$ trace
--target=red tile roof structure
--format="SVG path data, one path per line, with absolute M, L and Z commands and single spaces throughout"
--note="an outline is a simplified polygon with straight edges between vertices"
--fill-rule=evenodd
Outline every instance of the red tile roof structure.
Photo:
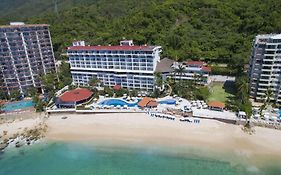
M 187 61 L 186 64 L 188 65 L 192 65 L 203 66 L 205 63 L 201 61 Z
M 121 85 L 117 85 L 119 84 L 116 85 L 112 88 L 117 91 L 121 90 Z
M 225 104 L 221 102 L 215 101 L 210 101 L 208 104 L 209 107 L 220 108 L 222 109 L 225 108 Z
M 202 70 L 207 72 L 211 72 L 211 68 L 206 66 L 204 66 L 203 65 Z
M 93 92 L 87 89 L 83 88 L 78 88 L 73 90 L 67 91 L 60 96 L 59 99 L 64 102 L 78 102 L 89 99 L 93 94 Z
M 72 46 L 68 47 L 68 50 L 106 50 L 123 51 L 136 51 L 134 50 L 139 51 L 154 51 L 152 50 L 156 47 L 154 46 Z

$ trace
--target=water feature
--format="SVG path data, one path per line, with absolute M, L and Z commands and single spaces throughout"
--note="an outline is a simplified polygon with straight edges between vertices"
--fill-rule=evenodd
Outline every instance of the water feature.
M 95 146 L 90 144 L 74 143 L 43 143 L 28 147 L 24 147 L 7 151 L 0 158 L 0 175 L 38 175 L 90 175 L 94 174 L 101 175 L 105 174 L 110 175 L 132 175 L 181 175 L 185 174 L 194 175 L 242 175 L 251 174 L 260 175 L 264 174 L 271 175 L 281 173 L 281 170 L 277 168 L 264 171 L 256 167 L 245 167 L 244 164 L 238 165 L 233 165 L 230 163 L 225 161 L 221 161 L 209 158 L 202 158 L 187 154 L 188 155 L 182 154 L 176 152 L 172 153 L 168 153 L 157 148 L 151 147 L 131 149 L 123 148 L 111 148 L 100 146 Z
M 162 104 L 175 105 L 176 104 L 176 100 L 174 99 L 167 99 L 158 101 L 161 105 Z
M 133 107 L 137 106 L 137 105 L 140 100 L 141 99 L 136 100 L 132 102 L 129 102 L 122 99 L 119 99 L 115 98 L 117 99 L 111 98 L 113 99 L 107 99 L 99 103 L 99 105 L 106 105 L 111 106 L 111 105 L 115 106 L 119 106 L 117 105 L 122 106 L 127 105 L 129 107 Z
M 21 109 L 29 108 L 34 106 L 34 102 L 33 104 L 32 100 L 26 100 L 24 101 L 20 101 L 16 102 L 8 103 L 5 104 L 3 110 L 7 112 L 18 110 L 23 110 Z

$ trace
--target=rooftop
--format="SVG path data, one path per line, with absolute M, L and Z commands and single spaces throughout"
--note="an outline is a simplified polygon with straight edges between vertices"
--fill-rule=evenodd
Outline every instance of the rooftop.
M 39 27 L 47 26 L 47 27 L 51 25 L 45 24 L 22 24 L 18 23 L 20 24 L 6 25 L 0 25 L 0 28 L 10 28 L 25 27 L 36 27 L 41 26 Z
M 73 90 L 67 91 L 60 96 L 59 99 L 64 102 L 77 102 L 88 99 L 89 98 L 93 95 L 93 92 L 87 89 L 83 88 L 77 88 Z
M 203 66 L 205 63 L 201 61 L 188 61 L 184 64 L 189 65 L 194 65 L 199 66 Z
M 72 46 L 68 47 L 68 50 L 105 50 L 128 51 L 128 50 L 131 51 L 152 51 L 158 46 L 128 46 L 122 45 L 124 46 Z
M 225 104 L 221 102 L 217 101 L 211 101 L 209 102 L 208 103 L 209 108 L 210 107 L 221 108 L 225 108 Z
M 171 72 L 173 71 L 172 66 L 175 61 L 168 58 L 163 58 L 165 59 L 161 59 L 159 63 L 157 64 L 156 68 L 156 72 L 161 72 L 159 73 L 167 72 Z
M 142 108 L 146 107 L 149 102 L 154 101 L 155 101 L 153 98 L 145 97 L 140 101 L 139 100 L 138 106 L 142 107 Z

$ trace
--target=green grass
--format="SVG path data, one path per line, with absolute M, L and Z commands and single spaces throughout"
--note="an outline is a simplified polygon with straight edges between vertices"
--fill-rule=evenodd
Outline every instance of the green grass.
M 233 88 L 234 86 L 233 84 L 229 83 L 223 84 L 225 83 L 217 83 L 217 82 L 209 85 L 210 95 L 208 99 L 208 101 L 215 101 L 226 102 L 228 98 L 229 97 L 233 96 L 234 92 Z

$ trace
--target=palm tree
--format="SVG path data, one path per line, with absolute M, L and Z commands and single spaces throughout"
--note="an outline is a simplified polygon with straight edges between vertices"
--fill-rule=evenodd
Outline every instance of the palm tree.
M 0 113 L 1 113 L 4 107 L 4 103 L 2 102 L 0 102 Z
M 272 96 L 273 94 L 273 92 L 269 87 L 265 93 L 265 99 L 264 104 L 267 105 L 269 104 Z
M 93 78 L 89 80 L 89 85 L 94 86 L 99 85 L 100 84 L 100 80 L 98 78 L 94 77 Z
M 168 90 L 167 94 L 169 97 L 172 93 L 173 89 L 172 87 L 173 83 L 173 79 L 169 77 L 168 76 L 164 82 L 164 85 L 168 86 Z
M 185 67 L 181 64 L 180 63 L 176 69 L 174 69 L 174 73 L 175 75 L 179 75 L 180 81 L 180 86 L 182 82 L 182 77 L 185 71 Z
M 238 78 L 236 82 L 237 92 L 237 93 L 240 98 L 242 103 L 246 103 L 248 99 L 249 92 L 249 88 L 248 81 L 247 77 L 243 77 L 245 76 Z
M 156 82 L 156 86 L 159 88 L 162 88 L 163 86 L 163 80 L 160 72 L 155 72 L 154 74 Z

